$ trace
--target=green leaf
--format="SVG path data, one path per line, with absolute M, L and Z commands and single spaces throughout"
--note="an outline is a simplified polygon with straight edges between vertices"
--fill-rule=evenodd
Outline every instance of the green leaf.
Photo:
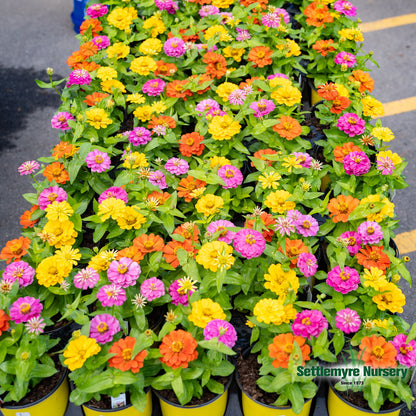
M 68 173 L 71 184 L 74 183 L 75 180 L 78 174 L 81 167 L 81 166 L 85 164 L 85 159 L 87 155 L 91 149 L 91 143 L 83 143 L 80 147 L 78 151 L 74 156 L 70 163 L 69 162 Z
M 286 388 L 286 393 L 291 403 L 293 412 L 297 414 L 300 413 L 303 407 L 304 403 L 304 397 L 300 388 L 298 384 L 289 384 Z
M 78 383 L 77 387 L 81 390 L 86 393 L 92 393 L 101 392 L 108 389 L 112 388 L 114 384 L 113 381 L 113 376 L 112 371 L 109 370 L 102 372 L 98 375 L 88 377 L 85 383 Z

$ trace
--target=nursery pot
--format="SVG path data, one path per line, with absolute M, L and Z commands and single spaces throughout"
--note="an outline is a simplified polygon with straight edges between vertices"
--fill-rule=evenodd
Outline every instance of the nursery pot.
M 0 413 L 4 416 L 43 416 L 47 415 L 64 416 L 68 405 L 69 389 L 69 385 L 67 377 L 68 370 L 63 371 L 58 383 L 52 391 L 44 397 L 32 403 L 20 406 L 10 406 L 6 405 L 0 408 Z
M 331 382 L 329 382 L 328 396 L 327 399 L 328 416 L 369 416 L 373 415 L 394 416 L 399 416 L 400 411 L 405 405 L 405 403 L 401 403 L 396 407 L 392 409 L 386 410 L 381 410 L 378 412 L 361 408 L 349 402 L 342 398 L 336 390 Z
M 113 409 L 102 409 L 96 408 L 86 404 L 82 404 L 82 408 L 85 416 L 101 416 L 105 415 L 124 416 L 151 416 L 152 412 L 152 400 L 150 388 L 146 395 L 147 399 L 147 403 L 144 411 L 140 412 L 134 408 L 132 404 L 128 404 L 128 405 Z
M 228 397 L 228 392 L 232 379 L 232 375 L 231 375 L 226 385 L 223 393 L 218 395 L 209 401 L 199 405 L 185 405 L 183 406 L 172 402 L 161 396 L 157 390 L 153 390 L 159 400 L 162 416 L 223 416 L 226 409 Z

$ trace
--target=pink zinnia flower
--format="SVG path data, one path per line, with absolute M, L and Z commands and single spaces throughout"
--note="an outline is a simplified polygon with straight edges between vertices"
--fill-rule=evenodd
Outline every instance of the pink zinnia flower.
M 86 14 L 92 18 L 98 18 L 103 16 L 108 13 L 108 6 L 103 4 L 94 4 L 90 6 L 89 6 L 86 11 Z
M 354 231 L 348 231 L 348 232 L 341 233 L 340 238 L 346 241 L 347 245 L 347 249 L 350 255 L 353 256 L 358 253 L 361 248 L 362 240 L 359 233 L 358 233 Z
M 44 329 L 46 325 L 42 317 L 38 316 L 30 319 L 25 323 L 25 328 L 27 329 L 28 333 L 32 334 L 39 335 L 44 332 Z
M 298 222 L 301 219 L 303 215 L 301 212 L 295 209 L 294 209 L 286 212 L 286 217 L 292 221 L 294 223 Z
M 381 226 L 377 222 L 371 221 L 365 221 L 358 226 L 357 231 L 361 238 L 364 244 L 376 244 L 383 239 L 383 234 Z
M 68 125 L 68 120 L 74 120 L 75 118 L 68 112 L 60 112 L 58 113 L 52 117 L 51 122 L 51 126 L 54 128 L 64 130 L 69 130 L 70 128 Z
M 297 232 L 303 236 L 306 237 L 311 236 L 315 236 L 319 230 L 319 226 L 317 220 L 311 216 L 309 215 L 302 215 L 299 219 L 295 224 Z
M 100 204 L 105 200 L 112 197 L 113 198 L 119 199 L 123 200 L 127 205 L 128 201 L 128 195 L 126 191 L 123 188 L 115 186 L 112 186 L 105 191 L 101 193 L 98 199 L 98 204 Z
M 393 339 L 392 343 L 395 348 L 397 352 L 396 358 L 399 364 L 403 365 L 407 367 L 412 367 L 416 365 L 416 340 L 407 341 L 407 336 L 404 334 L 398 334 Z
M 97 46 L 98 50 L 101 50 L 107 48 L 111 43 L 110 39 L 107 36 L 103 35 L 98 35 L 100 36 L 96 36 L 91 40 L 93 44 Z
M 282 73 L 274 73 L 276 74 L 269 75 L 267 78 L 267 79 L 280 78 L 288 79 L 290 78 L 286 75 Z
M 357 61 L 355 55 L 352 54 L 344 51 L 339 53 L 335 57 L 334 61 L 336 64 L 344 66 L 348 68 L 351 68 L 355 66 Z
M 173 174 L 178 175 L 186 174 L 189 170 L 189 166 L 188 162 L 182 159 L 173 157 L 169 159 L 166 163 L 164 167 L 168 172 Z
M 353 113 L 346 113 L 338 119 L 337 126 L 340 130 L 345 132 L 349 137 L 353 137 L 356 135 L 360 135 L 364 133 L 365 129 L 365 121 L 358 116 L 357 114 Z
M 157 125 L 152 129 L 152 133 L 156 134 L 158 136 L 164 136 L 166 133 L 166 126 L 162 125 Z
M 172 0 L 155 0 L 155 5 L 161 10 L 165 10 L 170 14 L 175 14 L 178 9 L 178 5 Z
M 73 85 L 90 85 L 91 81 L 91 77 L 88 71 L 84 69 L 75 69 L 69 74 L 68 81 L 65 87 L 69 87 Z
M 342 0 L 337 0 L 334 4 L 334 10 L 349 17 L 354 17 L 356 14 L 357 8 L 353 6 L 351 2 L 350 1 Z
M 335 318 L 336 326 L 339 329 L 343 332 L 348 334 L 351 333 L 356 332 L 359 330 L 361 323 L 360 317 L 357 312 L 348 308 L 344 308 L 346 309 L 339 310 L 336 314 Z
M 165 293 L 165 289 L 163 281 L 154 277 L 147 279 L 141 284 L 140 291 L 140 293 L 149 301 L 151 301 L 160 297 L 164 295 Z
M 173 37 L 169 39 L 164 43 L 164 51 L 167 56 L 174 57 L 179 57 L 184 55 L 186 51 L 186 47 L 185 43 L 182 39 L 175 37 Z
M 220 109 L 220 105 L 219 104 L 216 100 L 210 99 L 205 99 L 200 102 L 196 105 L 195 109 L 198 114 L 198 116 L 202 116 L 202 113 L 204 113 L 212 109 Z
M 321 312 L 317 310 L 303 310 L 302 312 L 298 313 L 292 325 L 292 330 L 294 335 L 303 337 L 309 339 L 313 336 L 314 337 L 318 337 L 323 330 L 328 328 L 328 322 Z
M 371 167 L 371 163 L 369 159 L 366 154 L 362 151 L 354 151 L 356 152 L 351 152 L 343 158 L 343 164 L 346 174 L 351 175 L 357 176 L 361 176 L 369 172 Z
M 238 35 L 236 38 L 237 41 L 242 41 L 249 40 L 251 37 L 248 30 L 237 28 L 236 29 L 237 33 L 238 31 Z
M 215 319 L 208 322 L 203 332 L 205 340 L 209 340 L 213 338 L 218 338 L 218 341 L 221 342 L 229 348 L 233 348 L 237 340 L 237 332 L 232 324 L 224 320 L 219 319 Z
M 201 17 L 206 17 L 206 16 L 219 14 L 219 10 L 220 11 L 218 7 L 211 5 L 204 5 L 206 6 L 202 6 L 199 10 L 199 13 Z
M 293 152 L 292 154 L 296 156 L 296 161 L 301 164 L 302 167 L 306 168 L 310 168 L 312 163 L 313 159 L 308 153 L 304 152 Z
M 158 170 L 151 173 L 148 178 L 149 182 L 153 185 L 159 187 L 160 190 L 165 189 L 169 186 L 166 183 L 165 176 L 162 171 Z
M 112 341 L 113 337 L 116 333 L 120 331 L 120 327 L 119 322 L 116 318 L 111 315 L 107 314 L 101 314 L 95 316 L 91 321 L 89 337 L 93 338 L 100 344 L 104 344 L 108 342 Z
M 103 307 L 120 306 L 125 302 L 126 298 L 126 293 L 124 289 L 114 284 L 109 285 L 105 285 L 100 288 L 97 294 L 97 298 L 101 303 Z
M 124 288 L 135 285 L 138 278 L 139 278 L 141 271 L 140 265 L 138 263 L 127 257 L 123 257 L 118 260 L 115 260 L 111 262 L 107 271 L 108 281 L 117 285 Z
M 99 151 L 100 150 L 94 150 L 90 152 L 86 156 L 85 160 L 87 164 L 88 168 L 90 168 L 92 172 L 96 172 L 101 173 L 109 169 L 111 164 L 111 162 L 110 158 L 107 153 Z
M 28 321 L 32 318 L 39 317 L 42 311 L 43 306 L 38 299 L 28 296 L 17 299 L 13 304 L 10 309 L 9 314 L 10 318 L 17 324 Z
M 244 179 L 241 171 L 236 167 L 232 165 L 222 165 L 218 170 L 218 175 L 223 179 L 225 183 L 222 187 L 225 189 L 233 188 L 237 188 L 240 184 L 241 185 Z
M 248 107 L 254 111 L 254 116 L 258 118 L 260 118 L 268 114 L 274 110 L 275 109 L 275 105 L 272 100 L 261 99 L 260 101 L 254 102 Z
M 31 161 L 27 161 L 22 164 L 18 167 L 18 171 L 22 177 L 24 175 L 29 175 L 34 173 L 38 168 L 39 170 L 40 165 L 39 163 L 33 160 Z
M 98 273 L 95 269 L 88 267 L 83 269 L 82 269 L 74 276 L 73 281 L 74 285 L 76 288 L 85 290 L 94 288 L 97 283 L 100 279 L 100 277 Z
M 142 145 L 146 144 L 151 141 L 151 131 L 143 127 L 136 127 L 131 131 L 126 132 L 128 136 L 129 142 L 135 146 Z
M 38 200 L 38 205 L 40 209 L 44 210 L 47 206 L 55 201 L 59 202 L 66 201 L 67 199 L 67 192 L 58 186 L 56 185 L 51 187 L 50 187 L 43 190 L 40 194 Z
M 179 280 L 176 280 L 170 284 L 168 291 L 172 299 L 172 304 L 176 305 L 180 304 L 186 307 L 189 303 L 189 298 L 194 292 L 194 290 L 190 289 L 187 293 L 183 290 Z
M 147 81 L 143 84 L 142 91 L 146 94 L 150 96 L 159 96 L 163 91 L 166 85 L 166 82 L 161 79 L 152 79 Z
M 35 270 L 27 263 L 24 261 L 17 261 L 7 265 L 3 273 L 3 279 L 10 283 L 14 283 L 17 279 L 19 283 L 19 288 L 25 287 L 29 285 L 33 282 L 33 278 L 35 274 Z
M 285 217 L 278 217 L 276 221 L 275 227 L 275 231 L 279 232 L 281 236 L 287 235 L 288 236 L 295 231 L 295 222 L 290 219 L 291 218 Z
M 392 160 L 388 157 L 379 157 L 377 160 L 377 168 L 380 172 L 381 170 L 382 175 L 390 175 L 394 172 L 395 166 Z
M 228 99 L 231 105 L 241 105 L 244 103 L 247 96 L 247 92 L 241 89 L 234 89 L 229 95 Z
M 227 113 L 219 108 L 217 109 L 210 109 L 207 113 L 206 115 L 208 119 L 208 117 L 223 116 L 227 114 Z
M 290 22 L 290 16 L 288 12 L 284 9 L 280 8 L 276 8 L 272 13 L 268 13 L 263 15 L 262 20 L 262 24 L 267 27 L 269 27 L 278 28 L 281 22 L 282 17 L 286 25 Z
M 209 224 L 207 228 L 207 232 L 211 234 L 214 234 L 220 231 L 221 232 L 218 238 L 217 239 L 218 241 L 222 241 L 228 244 L 231 244 L 236 233 L 231 231 L 227 231 L 227 227 L 235 227 L 235 225 L 231 222 L 227 220 L 218 220 Z
M 236 233 L 234 237 L 233 243 L 234 249 L 240 253 L 245 258 L 249 259 L 260 256 L 264 252 L 265 248 L 265 240 L 261 233 L 255 230 L 251 229 L 244 228 Z
M 360 278 L 358 273 L 355 269 L 345 266 L 342 272 L 340 266 L 335 266 L 328 274 L 326 281 L 327 284 L 332 287 L 337 291 L 343 294 L 349 293 L 349 292 L 357 289 L 360 282 Z
M 298 257 L 297 266 L 301 272 L 305 277 L 309 277 L 313 276 L 317 272 L 318 266 L 316 257 L 313 254 L 309 253 L 300 253 Z

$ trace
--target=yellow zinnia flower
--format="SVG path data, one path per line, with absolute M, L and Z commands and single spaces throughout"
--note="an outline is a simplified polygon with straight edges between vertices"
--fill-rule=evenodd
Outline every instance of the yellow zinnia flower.
M 276 212 L 282 214 L 287 211 L 295 208 L 295 202 L 291 201 L 287 201 L 288 198 L 292 196 L 288 191 L 282 190 L 278 190 L 271 193 L 266 197 L 264 204 L 272 210 L 272 212 Z
M 388 142 L 392 141 L 395 137 L 392 131 L 387 127 L 374 127 L 372 131 L 371 130 L 371 135 L 375 137 L 379 140 L 384 142 Z
M 87 121 L 87 122 L 95 128 L 98 129 L 105 128 L 109 125 L 113 123 L 113 122 L 108 116 L 104 109 L 98 108 L 92 108 L 86 111 Z
M 92 257 L 88 265 L 88 267 L 92 268 L 98 272 L 107 270 L 111 262 L 116 259 L 117 255 L 117 251 L 115 250 L 107 250 L 99 253 L 95 256 Z
M 117 198 L 111 197 L 107 198 L 99 204 L 99 207 L 97 215 L 99 216 L 102 222 L 104 222 L 111 217 L 111 218 L 116 220 L 125 206 L 125 202 Z
M 75 249 L 71 246 L 62 246 L 60 249 L 55 252 L 54 256 L 61 260 L 69 263 L 74 266 L 78 264 L 78 262 L 81 258 L 82 257 L 80 251 L 79 253 L 79 249 Z
M 74 229 L 74 225 L 70 220 L 59 221 L 49 220 L 45 225 L 42 231 L 49 236 L 49 244 L 58 248 L 67 245 L 73 245 L 78 234 Z
M 152 72 L 156 71 L 157 69 L 157 65 L 153 58 L 146 56 L 142 56 L 137 58 L 136 58 L 131 62 L 130 67 L 131 71 L 132 71 L 139 74 L 140 75 L 148 75 Z
M 189 321 L 193 322 L 193 324 L 199 327 L 204 328 L 211 320 L 216 319 L 220 319 L 225 320 L 226 316 L 219 303 L 215 302 L 208 298 L 204 298 L 192 303 L 192 309 L 191 313 L 188 317 Z
M 53 203 L 48 205 L 45 209 L 46 215 L 47 220 L 59 221 L 63 221 L 67 220 L 71 217 L 74 212 L 70 204 L 66 201 L 59 202 L 55 200 Z
M 158 39 L 156 38 L 149 38 L 142 42 L 140 46 L 139 47 L 139 51 L 144 55 L 149 55 L 151 56 L 156 55 L 161 51 L 163 47 L 163 43 Z
M 403 307 L 406 303 L 405 295 L 403 293 L 400 288 L 393 283 L 388 282 L 383 286 L 381 286 L 379 290 L 380 294 L 373 296 L 372 300 L 377 304 L 378 309 L 382 311 L 387 310 L 393 313 L 403 313 Z
M 211 134 L 213 139 L 218 141 L 225 140 L 229 140 L 235 135 L 239 133 L 241 129 L 241 125 L 238 121 L 234 121 L 229 115 L 225 115 L 223 116 L 217 116 L 213 118 L 209 124 L 208 132 Z
M 232 255 L 233 247 L 224 242 L 220 241 L 214 241 L 203 244 L 199 250 L 195 260 L 205 268 L 210 270 L 214 272 L 225 269 L 228 270 L 234 263 L 235 259 Z
M 258 179 L 261 184 L 263 189 L 274 188 L 272 189 L 277 189 L 277 187 L 281 178 L 281 176 L 278 172 L 274 171 L 273 172 L 263 173 Z
M 374 98 L 370 96 L 368 96 L 363 98 L 362 97 L 361 101 L 363 108 L 363 115 L 365 116 L 374 118 L 383 116 L 384 114 L 384 109 L 382 103 Z
M 135 93 L 127 95 L 127 101 L 136 104 L 142 104 L 145 102 L 145 98 L 142 94 L 138 93 Z
M 110 80 L 105 80 L 101 82 L 101 89 L 106 92 L 111 94 L 113 93 L 112 89 L 115 88 L 117 88 L 121 91 L 119 92 L 125 93 L 126 91 L 126 89 L 122 82 L 119 81 L 114 79 L 108 79 Z
M 383 271 L 384 270 L 379 269 L 376 267 L 372 267 L 369 269 L 364 269 L 364 273 L 362 277 L 363 277 L 364 281 L 362 283 L 364 287 L 369 287 L 369 286 L 377 290 L 380 290 L 380 287 L 384 286 L 387 282 L 386 277 Z
M 132 21 L 138 18 L 137 12 L 135 8 L 131 7 L 127 8 L 116 8 L 111 11 L 107 17 L 107 21 L 109 25 L 115 26 L 117 28 L 121 30 L 125 30 L 129 28 L 132 23 Z
M 222 197 L 211 194 L 208 194 L 201 197 L 196 204 L 195 207 L 198 213 L 202 213 L 203 215 L 207 217 L 216 213 L 223 207 L 224 201 Z
M 149 164 L 144 153 L 134 152 L 130 153 L 125 156 L 125 159 L 122 166 L 128 169 L 134 169 L 147 167 Z
M 296 277 L 296 272 L 292 269 L 287 272 L 285 272 L 280 264 L 271 264 L 268 269 L 268 273 L 264 275 L 266 281 L 264 285 L 266 289 L 270 289 L 271 291 L 275 293 L 283 300 L 285 299 L 289 290 L 291 290 L 296 294 L 299 288 L 299 280 L 297 276 Z
M 229 34 L 225 27 L 221 25 L 215 25 L 208 28 L 207 28 L 204 34 L 204 37 L 207 41 L 213 37 L 219 34 L 220 36 L 220 41 L 230 41 L 233 39 Z
M 216 94 L 220 96 L 223 100 L 223 101 L 228 103 L 228 98 L 230 93 L 235 90 L 240 88 L 236 85 L 236 84 L 228 82 L 224 82 L 217 87 Z
M 146 222 L 146 218 L 133 207 L 131 206 L 125 206 L 116 219 L 118 224 L 120 228 L 129 230 L 133 228 L 134 229 L 140 229 L 142 224 Z
M 293 106 L 300 103 L 302 98 L 301 92 L 296 88 L 290 85 L 286 85 L 281 87 L 274 91 L 270 94 L 271 98 L 277 102 L 278 104 L 285 105 L 289 107 Z
M 40 262 L 36 269 L 36 277 L 39 285 L 46 287 L 54 286 L 57 284 L 61 284 L 67 276 L 71 273 L 72 269 L 72 265 L 67 262 L 63 261 L 56 256 L 52 256 L 44 259 Z
M 97 78 L 103 81 L 112 79 L 117 78 L 118 74 L 116 70 L 115 69 L 111 67 L 107 67 L 101 66 L 102 67 L 98 68 L 96 76 Z
M 106 50 L 108 58 L 113 58 L 120 59 L 124 58 L 128 55 L 130 51 L 130 47 L 120 42 L 118 42 L 108 47 Z
M 101 349 L 97 342 L 94 338 L 89 338 L 84 335 L 82 335 L 77 338 L 70 341 L 67 347 L 63 353 L 63 355 L 66 359 L 65 358 L 64 364 L 72 371 L 82 367 L 85 361 L 90 357 L 99 353 Z
M 377 212 L 371 213 L 367 216 L 367 221 L 373 221 L 380 222 L 386 217 L 393 218 L 394 214 L 394 203 L 390 202 L 387 197 L 383 198 L 380 202 L 380 194 L 374 194 L 368 196 L 364 198 L 360 201 L 360 205 L 368 205 L 369 208 L 372 208 L 374 203 L 381 202 L 384 204 L 381 209 Z
M 151 29 L 151 36 L 155 38 L 156 37 L 160 34 L 164 33 L 166 30 L 163 20 L 159 19 L 161 18 L 157 16 L 151 16 L 151 17 L 145 20 L 143 24 L 143 29 Z
M 225 58 L 229 57 L 234 59 L 235 61 L 240 62 L 243 54 L 245 53 L 245 49 L 243 48 L 232 48 L 231 46 L 227 46 L 227 47 L 223 49 L 223 53 Z
M 284 305 L 282 300 L 266 298 L 267 299 L 262 299 L 254 306 L 253 313 L 256 318 L 258 322 L 263 322 L 267 324 L 281 325 L 283 323 L 290 323 L 291 319 L 295 319 L 297 313 L 292 304 Z
M 210 167 L 213 168 L 217 166 L 221 167 L 222 166 L 229 164 L 231 164 L 230 160 L 222 156 L 215 156 L 209 159 L 210 163 Z
M 145 106 L 140 106 L 135 109 L 133 113 L 135 117 L 137 117 L 140 121 L 145 122 L 151 119 L 152 115 L 154 111 L 152 106 L 148 105 L 143 105 Z

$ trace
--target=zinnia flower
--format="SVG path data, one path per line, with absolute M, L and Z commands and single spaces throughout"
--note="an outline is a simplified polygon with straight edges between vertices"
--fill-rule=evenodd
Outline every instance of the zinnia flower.
M 5 267 L 3 274 L 3 279 L 13 284 L 17 279 L 19 283 L 19 288 L 25 287 L 29 285 L 33 282 L 33 278 L 35 274 L 35 270 L 27 263 L 23 261 L 16 261 Z
M 335 318 L 336 327 L 346 334 L 357 332 L 359 329 L 361 324 L 361 320 L 357 312 L 348 308 L 337 311 Z
M 369 172 L 371 167 L 371 163 L 369 159 L 366 154 L 362 151 L 356 151 L 348 154 L 343 160 L 344 169 L 346 174 L 351 175 L 357 176 L 361 176 Z
M 371 221 L 365 221 L 358 226 L 357 231 L 360 236 L 363 243 L 366 244 L 376 244 L 383 239 L 383 233 L 381 227 L 377 222 Z
M 367 336 L 362 338 L 359 346 L 360 350 L 359 358 L 363 361 L 365 365 L 368 365 L 374 368 L 395 368 L 397 365 L 396 358 L 397 352 L 393 344 L 386 341 L 384 337 L 375 335 L 369 337 Z
M 92 172 L 98 172 L 100 173 L 105 171 L 109 169 L 111 164 L 111 162 L 110 158 L 107 153 L 99 151 L 100 150 L 93 150 L 87 154 L 85 161 L 86 161 L 88 168 L 90 168 Z
M 222 343 L 230 348 L 233 348 L 237 340 L 237 333 L 233 325 L 226 321 L 219 319 L 214 319 L 207 324 L 203 332 L 205 340 L 209 340 L 213 338 L 218 338 L 218 341 Z
M 351 196 L 338 195 L 336 198 L 332 198 L 329 202 L 327 206 L 328 212 L 329 210 L 329 215 L 334 223 L 343 222 L 348 222 L 348 217 L 360 203 L 358 199 Z
M 83 269 L 82 269 L 74 276 L 73 281 L 75 287 L 79 289 L 83 289 L 84 290 L 94 288 L 97 282 L 99 281 L 100 277 L 98 273 L 92 268 L 91 267 L 87 267 Z
M 98 204 L 100 204 L 105 200 L 109 198 L 114 198 L 122 200 L 126 205 L 128 202 L 128 195 L 126 191 L 123 188 L 115 186 L 112 186 L 100 194 L 99 198 L 98 199 Z
M 410 368 L 416 365 L 416 341 L 414 340 L 407 341 L 407 336 L 404 334 L 398 334 L 393 339 L 392 343 L 395 348 L 397 352 L 396 358 L 399 363 L 400 364 Z
M 245 258 L 249 259 L 260 256 L 264 252 L 265 248 L 265 240 L 261 233 L 258 231 L 246 228 L 244 228 L 236 233 L 234 237 L 233 243 L 234 249 L 240 253 Z
M 9 329 L 9 324 L 10 318 L 5 312 L 3 309 L 0 309 L 0 337 L 1 335 L 1 334 Z
M 357 8 L 353 6 L 351 2 L 346 0 L 336 0 L 334 4 L 334 10 L 348 17 L 353 17 L 357 14 L 356 13 Z
M 164 167 L 168 172 L 176 175 L 180 175 L 185 174 L 187 173 L 189 169 L 189 165 L 187 161 L 183 159 L 173 157 L 169 159 L 166 163 Z
M 189 332 L 179 329 L 171 332 L 167 335 L 163 337 L 162 342 L 159 348 L 162 357 L 160 358 L 161 362 L 174 369 L 181 368 L 187 368 L 190 362 L 198 358 L 198 353 L 196 350 L 198 343 Z
M 122 371 L 126 371 L 131 370 L 131 372 L 135 374 L 138 373 L 143 366 L 143 362 L 147 355 L 147 351 L 143 350 L 139 351 L 133 358 L 133 353 L 136 341 L 133 337 L 128 336 L 123 339 L 121 339 L 113 344 L 108 352 L 110 353 L 116 354 L 108 360 L 109 366 L 118 369 Z
M 168 56 L 177 58 L 185 54 L 186 50 L 186 46 L 184 41 L 181 39 L 176 37 L 172 37 L 167 40 L 164 44 L 163 48 L 166 55 Z
M 220 167 L 218 171 L 218 175 L 223 179 L 225 183 L 222 187 L 225 189 L 233 188 L 237 188 L 240 184 L 241 185 L 244 179 L 242 174 L 240 170 L 234 166 L 232 165 L 224 165 Z
M 149 301 L 151 301 L 160 297 L 164 295 L 165 293 L 165 289 L 163 281 L 154 277 L 147 279 L 141 284 L 140 289 L 140 293 Z
M 365 129 L 365 121 L 358 116 L 357 114 L 353 113 L 345 113 L 339 118 L 337 122 L 337 126 L 340 130 L 345 132 L 349 137 L 353 137 L 356 135 L 360 135 L 364 133 Z
M 339 65 L 346 68 L 350 68 L 354 67 L 357 63 L 356 57 L 353 54 L 343 51 L 336 55 L 334 62 Z
M 114 284 L 109 285 L 105 285 L 100 288 L 97 294 L 97 298 L 101 303 L 103 307 L 110 306 L 108 307 L 115 306 L 120 306 L 125 302 L 126 298 L 126 293 L 124 289 Z
M 109 282 L 121 287 L 126 288 L 130 286 L 134 286 L 141 273 L 141 269 L 139 264 L 131 259 L 126 257 L 124 257 L 117 260 L 112 261 L 108 267 L 107 274 Z
M 344 268 L 342 272 L 340 266 L 335 266 L 332 270 L 328 272 L 328 276 L 326 282 L 328 285 L 333 287 L 337 291 L 343 294 L 349 293 L 351 291 L 357 289 L 360 282 L 360 278 L 358 273 L 356 270 L 346 266 Z
M 350 255 L 352 256 L 358 253 L 361 247 L 362 241 L 360 234 L 354 231 L 348 231 L 341 234 L 339 238 L 346 242 L 346 247 Z
M 309 215 L 302 215 L 297 222 L 295 222 L 296 229 L 298 233 L 305 237 L 314 236 L 316 235 L 319 230 L 319 226 L 317 220 L 311 216 Z
M 23 256 L 27 254 L 27 251 L 30 245 L 31 241 L 29 238 L 21 236 L 17 239 L 7 241 L 6 246 L 1 250 L 0 255 L 0 260 L 5 260 L 8 265 L 11 261 L 11 260 L 15 261 L 19 261 Z
M 129 142 L 135 146 L 142 145 L 146 144 L 151 141 L 151 132 L 147 129 L 143 127 L 136 127 L 131 131 L 127 132 L 128 134 Z
M 294 347 L 295 341 L 300 348 L 302 353 L 302 365 L 304 365 L 305 361 L 309 361 L 310 359 L 309 355 L 311 351 L 309 345 L 305 344 L 306 340 L 304 337 L 299 336 L 295 336 L 289 332 L 284 334 L 279 334 L 273 338 L 273 343 L 268 345 L 269 355 L 273 360 L 272 365 L 276 368 L 288 368 L 289 363 L 289 359 Z
M 44 211 L 47 206 L 55 201 L 59 202 L 66 201 L 67 199 L 67 195 L 66 191 L 61 188 L 60 187 L 55 185 L 55 186 L 50 187 L 45 189 L 39 194 L 38 202 L 39 208 Z
M 255 306 L 253 310 L 253 314 L 259 322 L 263 322 L 266 324 L 280 325 L 283 323 L 289 323 L 291 319 L 295 319 L 297 313 L 292 304 L 283 305 L 283 300 L 277 299 L 264 298 L 258 301 Z
M 316 257 L 313 254 L 309 253 L 300 253 L 298 257 L 297 266 L 302 274 L 306 277 L 310 277 L 314 275 L 317 272 L 318 266 Z
M 99 353 L 101 348 L 97 343 L 95 339 L 86 337 L 85 335 L 82 335 L 77 338 L 71 340 L 63 353 L 65 359 L 64 364 L 72 371 L 82 367 L 86 360 L 90 357 Z
M 43 306 L 38 299 L 28 296 L 24 297 L 21 297 L 14 302 L 11 306 L 9 312 L 10 319 L 14 321 L 17 324 L 24 322 L 26 322 L 32 318 L 39 317 L 42 311 Z
M 51 122 L 52 127 L 57 129 L 64 130 L 69 130 L 70 128 L 68 124 L 68 120 L 74 120 L 75 118 L 68 112 L 59 112 L 59 113 L 53 116 Z
M 292 325 L 293 334 L 295 335 L 304 337 L 308 339 L 312 337 L 318 337 L 323 330 L 328 328 L 328 322 L 321 312 L 317 310 L 303 310 L 302 312 L 298 313 Z
M 111 315 L 107 314 L 102 314 L 94 316 L 91 321 L 89 337 L 94 339 L 100 344 L 104 344 L 108 342 L 112 341 L 114 335 L 121 330 L 119 323 L 117 319 Z
M 201 328 L 205 328 L 205 327 L 211 320 L 216 319 L 220 319 L 225 320 L 226 316 L 224 312 L 219 303 L 215 302 L 209 298 L 204 298 L 199 300 L 192 303 L 192 309 L 191 314 L 187 317 L 193 324 Z
M 268 114 L 274 110 L 275 109 L 275 105 L 273 101 L 271 100 L 262 99 L 259 101 L 255 101 L 248 107 L 254 111 L 254 116 L 258 118 L 260 118 Z
M 27 161 L 23 163 L 23 164 L 19 166 L 18 171 L 19 172 L 21 176 L 33 174 L 36 170 L 40 168 L 40 164 L 37 162 L 33 160 L 31 161 Z
M 390 263 L 389 257 L 383 251 L 385 246 L 377 246 L 367 245 L 360 249 L 359 253 L 356 254 L 357 259 L 358 263 L 368 269 L 372 267 L 376 267 L 381 270 L 385 271 L 389 267 Z

